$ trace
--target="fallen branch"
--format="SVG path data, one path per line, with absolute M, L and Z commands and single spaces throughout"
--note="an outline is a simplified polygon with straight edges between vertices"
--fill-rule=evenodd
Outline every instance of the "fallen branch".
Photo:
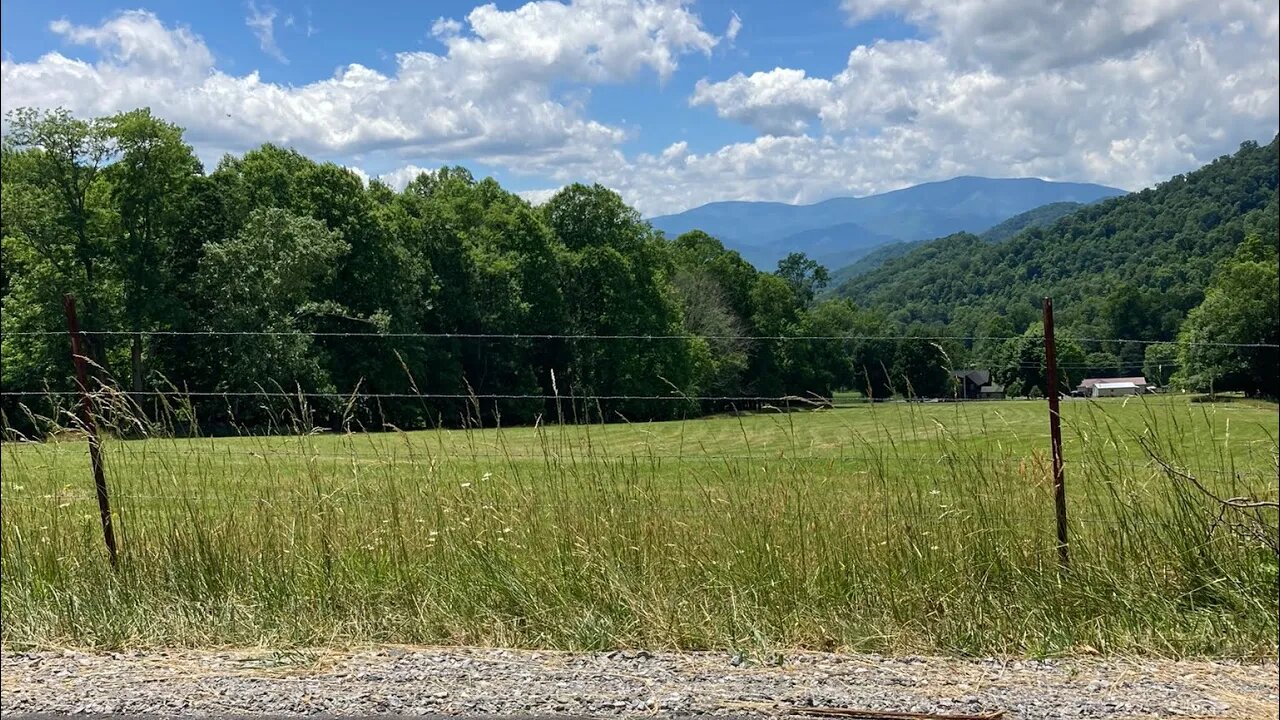
M 1225 506 L 1242 509 L 1265 508 L 1275 508 L 1280 510 L 1280 502 L 1260 500 L 1238 497 L 1224 499 L 1212 492 L 1194 476 L 1180 469 L 1173 466 L 1157 455 L 1149 445 L 1145 438 L 1139 438 L 1139 442 L 1151 459 L 1163 468 L 1165 472 L 1171 476 L 1188 482 L 1205 495 L 1217 502 Z
M 1272 550 L 1276 555 L 1280 557 L 1280 538 L 1276 537 L 1273 524 L 1264 518 L 1264 511 L 1280 511 L 1280 502 L 1240 497 L 1223 498 L 1206 487 L 1197 477 L 1171 464 L 1159 456 L 1146 438 L 1139 437 L 1139 442 L 1152 461 L 1159 465 L 1169 477 L 1175 481 L 1181 480 L 1218 504 L 1219 512 L 1207 531 L 1210 538 L 1219 526 L 1225 524 L 1228 529 L 1246 540 L 1257 543 Z M 1230 510 L 1231 516 L 1239 521 L 1227 518 Z

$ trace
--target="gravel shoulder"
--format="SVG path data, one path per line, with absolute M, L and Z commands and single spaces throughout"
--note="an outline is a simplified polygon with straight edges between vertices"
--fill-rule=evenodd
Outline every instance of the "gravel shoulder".
M 0 712 L 9 717 L 30 713 L 106 713 L 161 716 L 440 715 L 577 717 L 638 715 L 799 716 L 798 708 L 817 706 L 969 714 L 1004 709 L 1006 718 L 1143 718 L 1147 717 L 1276 718 L 1279 694 L 1276 663 L 1201 662 L 1078 658 L 1058 660 L 977 660 L 812 653 L 789 653 L 779 665 L 766 665 L 726 653 L 566 653 L 479 649 L 386 647 L 356 652 L 170 651 L 101 654 L 70 651 L 10 652 L 0 653 Z

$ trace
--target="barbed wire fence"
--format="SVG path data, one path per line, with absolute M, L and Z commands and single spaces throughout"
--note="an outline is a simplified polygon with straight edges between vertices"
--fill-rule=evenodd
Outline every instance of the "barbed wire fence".
M 796 409 L 827 409 L 886 398 L 825 395 L 813 392 L 798 394 L 685 394 L 674 388 L 667 394 L 641 393 L 470 392 L 424 392 L 410 379 L 412 392 L 363 391 L 359 385 L 345 392 L 301 388 L 191 389 L 170 384 L 167 389 L 121 389 L 104 374 L 94 377 L 98 384 L 91 387 L 87 366 L 91 362 L 78 343 L 94 338 L 147 337 L 176 338 L 306 338 L 467 341 L 505 343 L 515 341 L 630 342 L 649 343 L 705 341 L 752 343 L 963 343 L 967 346 L 1029 339 L 1025 335 L 997 336 L 912 334 L 750 335 L 401 332 L 349 332 L 174 330 L 80 330 L 70 309 L 71 332 L 50 330 L 5 332 L 3 337 L 51 339 L 69 334 L 77 376 L 76 389 L 0 388 L 0 399 L 12 399 L 21 404 L 30 399 L 42 399 L 56 407 L 55 412 L 87 436 L 95 479 L 95 495 L 64 493 L 42 496 L 6 495 L 6 499 L 19 504 L 55 501 L 70 504 L 98 501 L 106 544 L 113 567 L 117 554 L 97 423 L 104 419 L 114 423 L 109 407 L 141 411 L 140 400 L 153 399 L 171 406 L 203 401 L 282 400 L 301 405 L 314 400 L 330 400 L 349 408 L 357 403 L 389 401 L 452 402 L 474 405 L 478 412 L 480 402 L 520 401 L 559 405 L 619 402 L 713 403 L 790 412 Z M 768 454 L 736 453 L 648 453 L 639 455 L 657 461 L 723 463 L 758 462 Z M 1074 374 L 1099 368 L 1097 362 L 1056 363 L 1052 355 L 1052 338 L 1047 334 L 1045 340 L 1030 339 L 1050 354 L 1043 362 L 1007 362 L 1000 367 L 1042 373 L 1051 367 Z M 1066 523 L 1060 439 L 1054 439 L 1053 454 L 1060 557 L 1066 567 Z M 190 494 L 122 493 L 115 498 L 127 502 L 149 502 L 175 499 L 225 501 L 229 499 Z M 1160 340 L 1071 336 L 1078 344 L 1143 346 L 1168 343 Z M 1198 341 L 1190 343 L 1169 343 L 1203 347 L 1276 351 L 1276 344 Z M 836 458 L 788 457 L 788 462 L 883 462 L 883 457 L 842 453 Z M 303 498 L 278 497 L 269 499 L 235 498 L 234 502 L 245 504 L 268 502 L 314 502 Z M 514 459 L 509 452 L 475 453 L 462 453 L 463 459 Z M 1102 525 L 1119 522 L 1112 518 L 1080 517 L 1075 522 Z M 1134 469 L 1159 470 L 1153 463 L 1129 463 Z M 1055 436 L 1059 419 L 1056 406 L 1049 413 Z M 68 401 L 80 400 L 81 412 L 76 414 Z M 941 519 L 957 519 L 963 515 L 942 513 Z M 293 430 L 308 431 L 308 427 L 293 423 Z M 954 394 L 935 399 L 965 399 Z M 1047 331 L 1053 333 L 1050 314 Z M 136 415 L 127 419 L 140 425 Z M 350 458 L 333 456 L 334 462 Z M 595 419 L 606 418 L 602 410 Z M 1163 364 L 1176 367 L 1176 360 Z
M 80 330 L 79 335 L 84 338 L 106 337 L 241 338 L 272 337 L 324 338 L 344 339 L 522 341 L 552 340 L 664 342 L 716 341 L 797 343 L 920 342 L 959 342 L 968 344 L 1028 339 L 1024 335 L 1001 336 L 896 334 L 780 335 L 529 334 L 525 333 L 257 331 L 169 330 Z M 548 400 L 567 399 L 570 395 L 527 393 L 497 393 L 369 392 L 354 388 L 348 391 L 284 390 L 187 390 L 172 386 L 167 390 L 117 390 L 132 396 L 144 397 L 241 398 L 335 398 L 468 400 L 473 399 L 511 400 Z M 584 394 L 576 397 L 601 400 L 764 402 L 809 401 L 831 400 L 812 393 L 768 395 L 721 395 L 686 394 L 675 391 L 667 394 Z M 1274 350 L 1280 347 L 1275 344 L 1208 341 L 1183 341 L 1071 336 L 1077 343 L 1150 345 L 1159 344 L 1202 347 Z M 42 388 L 0 388 L 0 397 L 20 398 L 74 396 L 79 390 Z M 66 337 L 66 331 L 6 331 L 0 337 Z M 1108 370 L 1096 362 L 1056 363 L 1058 369 L 1071 371 Z M 1044 370 L 1044 362 L 1014 362 L 1000 364 L 1001 369 Z M 1120 361 L 1118 369 L 1135 368 L 1140 361 Z M 118 392 L 102 384 L 94 392 Z M 1181 363 L 1171 359 L 1162 365 L 1177 368 Z M 842 400 L 847 403 L 852 399 L 846 395 Z
M 534 340 L 548 339 L 676 341 L 705 340 L 780 341 L 828 341 L 907 340 L 980 342 L 1025 339 L 1025 335 L 986 336 L 978 335 L 881 334 L 789 335 L 751 335 L 747 334 L 725 335 L 703 334 L 592 334 L 405 332 L 350 331 L 346 332 L 308 331 L 233 331 L 199 330 L 184 331 L 168 330 L 80 330 L 82 336 L 196 336 L 217 337 L 240 336 L 296 336 L 350 338 L 406 338 Z M 1084 343 L 1181 344 L 1204 346 L 1248 348 L 1276 348 L 1280 345 L 1267 343 L 1245 343 L 1218 341 L 1186 341 L 1131 338 L 1089 337 L 1070 335 L 1071 339 Z M 44 336 L 67 336 L 66 330 L 6 331 L 5 336 L 17 337 Z

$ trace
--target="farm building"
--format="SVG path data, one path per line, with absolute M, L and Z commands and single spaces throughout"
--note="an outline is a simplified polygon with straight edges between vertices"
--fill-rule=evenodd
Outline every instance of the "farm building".
M 1136 393 L 1119 393 L 1123 394 L 1138 394 L 1147 390 L 1149 384 L 1143 376 L 1134 376 L 1130 377 L 1090 378 L 1083 380 L 1071 394 L 1083 397 L 1099 397 L 1092 391 L 1097 384 L 1117 384 L 1130 383 L 1138 389 Z
M 1113 397 L 1142 394 L 1145 390 L 1145 386 L 1141 386 L 1129 381 L 1123 381 L 1121 382 L 1103 382 L 1095 383 L 1092 387 L 1090 396 L 1095 398 L 1106 397 Z
M 956 384 L 956 396 L 961 399 L 998 399 L 1005 397 L 1005 391 L 1003 386 L 992 382 L 990 371 L 983 369 L 954 370 L 952 374 Z
M 952 374 L 956 383 L 956 396 L 962 399 L 977 399 L 981 397 L 982 388 L 991 384 L 991 374 L 989 370 L 981 369 L 954 370 Z

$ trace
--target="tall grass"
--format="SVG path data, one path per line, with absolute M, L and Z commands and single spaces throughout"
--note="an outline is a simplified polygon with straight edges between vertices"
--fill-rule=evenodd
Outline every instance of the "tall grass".
M 1240 406 L 1229 412 L 1174 401 L 1066 405 L 1072 566 L 1064 574 L 1057 564 L 1050 471 L 1043 449 L 1043 405 L 1026 402 L 938 405 L 905 404 L 641 425 L 541 424 L 537 427 L 367 433 L 313 433 L 302 403 L 270 408 L 279 435 L 227 438 L 173 437 L 174 426 L 191 427 L 191 416 L 178 404 L 148 422 L 121 400 L 104 411 L 106 460 L 122 554 L 115 573 L 105 559 L 83 440 L 70 430 L 59 440 L 4 442 L 1 629 L 6 646 L 334 645 L 369 642 L 448 643 L 583 649 L 625 647 L 763 650 L 784 647 L 902 652 L 1047 655 L 1076 652 L 1274 656 L 1277 648 L 1277 555 L 1202 490 L 1169 473 L 1166 463 L 1227 497 L 1276 498 L 1275 406 Z M 1264 533 L 1276 533 L 1275 512 L 1253 512 Z

